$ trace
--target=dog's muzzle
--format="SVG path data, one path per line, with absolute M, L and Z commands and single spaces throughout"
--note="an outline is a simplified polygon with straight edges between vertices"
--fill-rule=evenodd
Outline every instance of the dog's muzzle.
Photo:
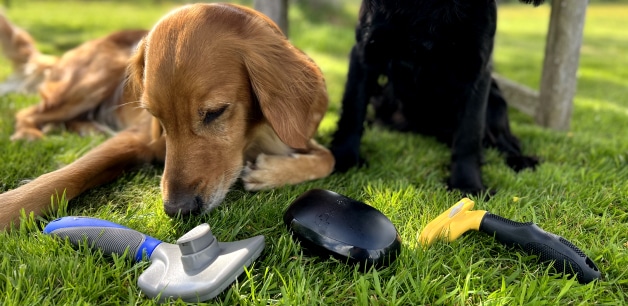
M 167 215 L 171 217 L 181 216 L 182 217 L 186 217 L 192 215 L 196 215 L 200 214 L 203 210 L 204 204 L 203 199 L 199 196 L 191 195 L 189 196 L 178 196 L 173 199 L 164 199 L 164 209 Z

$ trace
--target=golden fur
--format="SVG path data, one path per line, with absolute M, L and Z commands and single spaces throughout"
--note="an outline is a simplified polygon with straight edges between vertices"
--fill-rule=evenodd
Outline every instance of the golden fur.
M 127 169 L 141 163 L 166 162 L 161 184 L 165 211 L 170 215 L 200 213 L 218 206 L 234 182 L 241 177 L 246 190 L 266 189 L 324 177 L 331 173 L 334 163 L 331 153 L 312 139 L 326 110 L 328 103 L 324 80 L 318 67 L 304 54 L 291 45 L 275 24 L 265 16 L 245 7 L 227 4 L 196 4 L 182 7 L 164 16 L 141 41 L 128 66 L 128 85 L 123 99 L 140 104 L 122 104 L 114 116 L 119 119 L 126 116 L 127 110 L 139 110 L 127 120 L 120 120 L 125 127 L 120 132 L 74 162 L 56 171 L 44 175 L 25 185 L 0 195 L 0 229 L 18 218 L 20 208 L 40 214 L 50 207 L 50 195 L 65 192 L 67 198 L 73 198 L 85 190 L 114 179 Z M 54 101 L 54 94 L 50 97 L 43 95 L 46 101 Z
M 0 47 L 5 57 L 10 60 L 13 70 L 13 74 L 4 82 L 0 86 L 0 96 L 12 92 L 19 93 L 35 93 L 50 67 L 57 61 L 57 57 L 42 54 L 36 49 L 33 38 L 25 31 L 9 22 L 4 14 L 0 11 Z
M 38 89 L 41 100 L 38 104 L 19 111 L 16 116 L 16 130 L 10 139 L 15 140 L 21 139 L 34 140 L 43 137 L 42 127 L 57 124 L 64 124 L 68 129 L 82 134 L 86 134 L 92 131 L 99 131 L 113 134 L 131 124 L 140 113 L 132 107 L 122 107 L 124 102 L 122 95 L 125 71 L 129 60 L 138 42 L 148 32 L 144 30 L 126 30 L 111 34 L 105 37 L 89 41 L 65 53 L 51 67 L 47 68 L 46 76 Z

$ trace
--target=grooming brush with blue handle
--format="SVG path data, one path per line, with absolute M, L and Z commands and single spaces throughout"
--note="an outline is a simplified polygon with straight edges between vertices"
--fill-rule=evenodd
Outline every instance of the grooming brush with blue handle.
M 63 217 L 49 223 L 44 229 L 44 233 L 68 239 L 72 243 L 77 246 L 84 241 L 92 248 L 97 248 L 108 254 L 128 254 L 134 261 L 139 261 L 146 257 L 152 264 L 138 277 L 138 285 L 145 294 L 152 298 L 158 297 L 161 302 L 169 298 L 179 298 L 187 302 L 205 301 L 218 295 L 244 271 L 244 267 L 250 265 L 261 253 L 264 247 L 264 236 L 258 236 L 235 242 L 218 242 L 211 232 L 209 225 L 204 223 L 196 227 L 178 239 L 176 244 L 170 244 L 115 223 L 99 219 L 86 217 Z

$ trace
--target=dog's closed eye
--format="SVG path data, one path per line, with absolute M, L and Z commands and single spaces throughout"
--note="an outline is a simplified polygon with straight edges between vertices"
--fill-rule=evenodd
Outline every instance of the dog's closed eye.
M 208 125 L 219 117 L 226 111 L 227 107 L 228 106 L 224 106 L 216 110 L 206 110 L 204 111 L 203 124 Z

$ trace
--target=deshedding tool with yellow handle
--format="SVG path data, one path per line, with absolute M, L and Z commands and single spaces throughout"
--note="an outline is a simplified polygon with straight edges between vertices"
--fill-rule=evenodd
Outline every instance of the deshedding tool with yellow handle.
M 579 282 L 584 284 L 600 278 L 600 271 L 591 259 L 572 243 L 560 236 L 544 231 L 532 222 L 520 223 L 492 214 L 487 211 L 480 210 L 472 211 L 474 202 L 468 198 L 464 198 L 432 221 L 424 228 L 419 237 L 419 242 L 425 246 L 429 246 L 437 239 L 442 238 L 453 241 L 469 230 L 481 231 L 490 235 L 503 244 L 509 246 L 519 247 L 529 254 L 538 256 L 540 261 L 555 261 L 554 266 L 558 273 L 576 274 Z

